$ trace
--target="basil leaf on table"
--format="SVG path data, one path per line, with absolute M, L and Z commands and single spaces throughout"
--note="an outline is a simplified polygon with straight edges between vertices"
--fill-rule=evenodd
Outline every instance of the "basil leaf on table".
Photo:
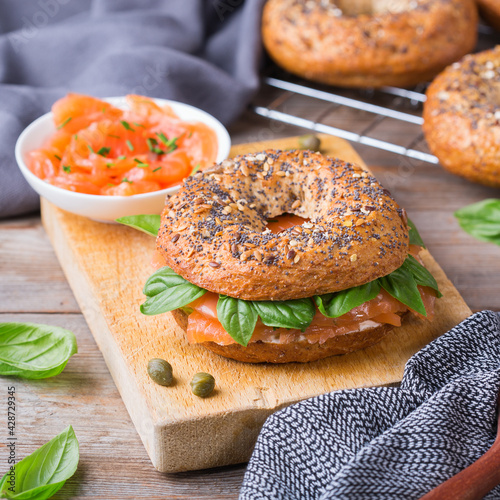
M 407 219 L 407 220 L 409 228 L 409 241 L 410 245 L 415 245 L 419 246 L 423 248 L 426 248 L 424 243 L 414 223 L 408 218 Z
M 140 307 L 141 312 L 146 315 L 155 315 L 171 311 L 189 304 L 206 293 L 205 290 L 191 283 L 176 273 L 170 267 L 162 267 L 149 277 L 144 287 L 143 292 L 148 298 Z
M 26 500 L 46 500 L 55 494 L 75 472 L 79 461 L 79 445 L 72 427 L 68 426 L 63 432 L 52 439 L 30 455 L 11 467 L 10 471 L 5 474 L 0 481 L 0 498 Z
M 263 324 L 271 327 L 280 328 L 299 329 L 303 331 L 310 325 L 315 314 L 315 308 L 311 299 L 307 298 L 284 301 L 253 301 L 252 304 Z
M 336 318 L 345 314 L 354 308 L 359 306 L 368 301 L 373 299 L 379 294 L 381 287 L 377 280 L 366 284 L 341 291 L 320 296 L 314 298 L 320 312 L 325 316 L 331 318 Z
M 159 231 L 161 223 L 161 216 L 156 214 L 146 214 L 142 215 L 138 215 L 122 217 L 117 219 L 115 221 L 139 230 L 148 234 L 156 237 Z
M 454 214 L 458 221 L 460 226 L 469 234 L 480 240 L 494 243 L 500 245 L 500 199 L 487 199 L 480 202 L 469 205 L 455 212 Z
M 225 330 L 236 342 L 246 347 L 254 331 L 258 317 L 258 315 L 252 304 L 252 302 L 233 298 L 225 295 L 220 295 L 217 304 L 217 317 Z
M 379 278 L 378 281 L 383 288 L 393 297 L 409 307 L 411 309 L 425 316 L 427 316 L 426 310 L 419 291 L 417 287 L 417 283 L 412 273 L 407 264 L 406 260 L 403 265 L 388 275 L 384 277 Z
M 41 324 L 27 323 L 0 323 L 0 375 L 9 376 L 18 376 L 30 379 L 39 379 L 51 377 L 59 374 L 65 367 L 70 357 L 77 352 L 77 342 L 73 333 L 63 328 Z

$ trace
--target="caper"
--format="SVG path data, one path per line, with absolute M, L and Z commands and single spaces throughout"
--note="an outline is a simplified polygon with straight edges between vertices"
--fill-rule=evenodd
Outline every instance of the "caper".
M 320 139 L 316 135 L 310 134 L 307 135 L 299 136 L 298 140 L 300 149 L 306 149 L 314 151 L 319 151 L 321 143 Z
M 158 358 L 152 358 L 148 363 L 147 370 L 150 377 L 154 382 L 160 385 L 165 386 L 169 386 L 172 384 L 173 380 L 172 366 L 166 361 L 162 359 Z
M 215 385 L 215 380 L 213 376 L 207 373 L 201 372 L 196 374 L 195 374 L 193 378 L 190 383 L 192 392 L 197 396 L 203 398 L 207 397 L 213 392 Z

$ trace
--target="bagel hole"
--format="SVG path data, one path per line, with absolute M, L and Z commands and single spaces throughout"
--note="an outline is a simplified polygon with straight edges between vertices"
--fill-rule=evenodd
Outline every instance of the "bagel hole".
M 388 13 L 395 13 L 410 10 L 416 4 L 416 0 L 337 0 L 335 3 L 336 7 L 341 10 L 342 15 L 349 17 L 356 17 L 362 15 L 374 15 Z
M 272 233 L 277 234 L 289 228 L 294 226 L 301 225 L 310 220 L 293 214 L 285 213 L 278 216 L 270 218 L 267 222 L 267 229 L 271 230 Z

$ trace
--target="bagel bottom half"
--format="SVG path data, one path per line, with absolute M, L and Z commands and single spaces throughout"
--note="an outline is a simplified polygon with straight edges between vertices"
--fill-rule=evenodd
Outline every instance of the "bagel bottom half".
M 258 363 L 267 362 L 271 363 L 308 362 L 314 361 L 335 355 L 345 354 L 369 347 L 379 342 L 391 331 L 396 327 L 387 323 L 373 328 L 334 336 L 323 343 L 310 343 L 306 340 L 287 344 L 278 344 L 259 341 L 250 343 L 245 347 L 239 344 L 221 345 L 214 342 L 204 342 L 199 344 L 211 351 L 224 357 L 247 363 Z M 178 325 L 186 332 L 188 325 L 188 315 L 179 308 L 171 312 Z

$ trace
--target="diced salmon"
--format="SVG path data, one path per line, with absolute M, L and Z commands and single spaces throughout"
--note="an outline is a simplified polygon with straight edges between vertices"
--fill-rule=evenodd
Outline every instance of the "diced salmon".
M 27 158 L 30 170 L 38 177 L 42 179 L 49 179 L 55 176 L 58 171 L 58 160 L 50 150 L 44 149 L 39 149 L 28 153 Z
M 126 181 L 122 181 L 121 183 L 115 186 L 103 187 L 100 194 L 108 195 L 121 196 L 128 196 L 136 194 L 141 194 L 149 192 L 157 191 L 159 188 L 159 184 L 157 183 L 145 181 L 139 181 L 131 183 Z
M 161 161 L 149 159 L 148 156 L 142 160 L 146 166 L 132 168 L 126 177 L 133 181 L 144 180 L 156 182 L 160 183 L 166 187 L 170 186 L 177 182 L 181 179 L 187 177 L 191 173 L 192 169 L 189 159 L 184 151 L 173 151 L 168 157 Z
M 180 135 L 179 144 L 187 153 L 191 159 L 191 163 L 195 165 L 199 165 L 202 170 L 210 165 L 209 159 L 217 157 L 218 149 L 218 144 L 216 135 L 213 129 L 202 123 L 192 123 L 184 123 L 184 132 Z
M 52 107 L 55 127 L 71 134 L 79 131 L 87 127 L 93 122 L 97 122 L 103 119 L 110 119 L 115 120 L 122 116 L 123 112 L 117 108 L 106 102 L 90 96 L 73 93 L 70 93 L 65 97 L 56 101 Z
M 92 97 L 78 94 L 69 94 L 54 104 L 53 109 L 54 120 L 57 130 L 41 149 L 28 154 L 28 165 L 35 175 L 59 187 L 83 193 L 126 196 L 154 191 L 177 185 L 198 167 L 204 168 L 215 161 L 217 154 L 217 140 L 215 132 L 203 123 L 183 122 L 169 106 L 159 106 L 147 97 L 132 95 L 126 98 L 131 109 L 121 110 L 108 103 Z
M 91 194 L 100 194 L 100 187 L 91 182 L 86 174 L 75 173 L 71 176 L 67 176 L 61 175 L 50 178 L 46 181 L 53 185 L 70 191 L 77 192 L 83 192 Z
M 127 95 L 126 100 L 129 109 L 127 112 L 127 117 L 133 122 L 139 120 L 149 127 L 157 125 L 165 118 L 165 116 L 179 120 L 179 118 L 169 105 L 161 106 L 157 105 L 153 100 L 147 97 L 138 95 Z
M 56 155 L 60 157 L 64 154 L 64 152 L 69 145 L 72 137 L 72 135 L 64 130 L 58 130 L 53 134 L 47 142 L 47 149 L 49 149 Z

